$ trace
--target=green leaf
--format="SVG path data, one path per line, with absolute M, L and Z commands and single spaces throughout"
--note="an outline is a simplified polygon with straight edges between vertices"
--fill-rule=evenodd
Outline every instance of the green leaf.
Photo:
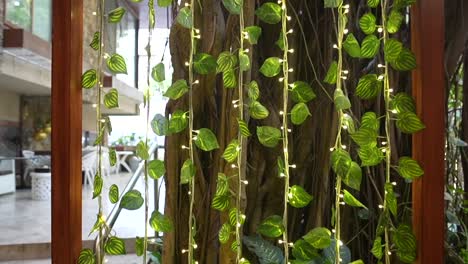
M 375 8 L 379 5 L 380 1 L 380 0 L 367 0 L 367 5 L 372 8 Z
M 414 235 L 410 226 L 406 224 L 400 224 L 397 229 L 393 233 L 393 241 L 397 249 L 397 254 L 401 261 L 408 263 L 412 263 L 416 258 L 416 239 Z
M 324 0 L 324 7 L 327 8 L 336 8 L 340 6 L 341 4 L 342 6 L 343 0 Z
M 245 122 L 245 121 L 238 119 L 237 119 L 240 132 L 242 136 L 247 137 L 251 136 L 251 134 L 248 128 L 248 126 Z
M 363 204 L 350 193 L 346 190 L 343 190 L 344 197 L 343 198 L 344 202 L 349 205 L 355 207 L 359 207 L 366 208 Z
M 249 42 L 249 43 L 253 45 L 258 43 L 258 40 L 262 33 L 262 28 L 258 26 L 249 26 L 244 28 L 245 35 Z
M 301 208 L 306 206 L 312 201 L 313 197 L 308 193 L 300 186 L 296 185 L 293 185 L 290 189 L 288 195 L 288 201 L 290 205 L 296 208 Z
M 370 35 L 366 36 L 362 43 L 361 52 L 361 58 L 374 58 L 377 54 L 380 48 L 380 40 L 374 35 Z
M 78 264 L 95 264 L 96 262 L 95 255 L 93 251 L 93 250 L 86 248 L 84 249 L 82 249 L 79 255 L 78 262 Z
M 284 161 L 279 155 L 277 159 L 278 175 L 280 177 L 284 177 L 285 175 L 284 176 L 285 166 Z
M 284 231 L 283 220 L 281 216 L 275 215 L 273 215 L 268 217 L 259 224 L 257 228 L 257 232 L 263 235 L 271 238 L 275 238 L 280 236 L 282 235 Z
M 400 157 L 398 164 L 398 172 L 402 177 L 406 179 L 413 180 L 420 177 L 424 174 L 424 172 L 420 165 L 419 165 L 417 161 L 409 157 L 403 156 L 404 157 Z
M 342 177 L 346 176 L 351 165 L 352 161 L 350 157 L 349 153 L 344 150 L 340 149 L 335 149 L 331 154 L 331 165 L 334 172 L 338 175 L 342 176 Z
M 104 246 L 104 249 L 107 254 L 112 255 L 125 255 L 126 253 L 125 244 L 123 240 L 114 236 L 110 237 L 109 237 Z
M 308 232 L 303 238 L 306 241 L 310 244 L 315 248 L 320 249 L 324 249 L 330 246 L 331 242 L 331 232 L 327 228 L 321 227 L 317 227 Z
M 138 237 L 136 237 L 135 242 L 135 252 L 137 256 L 142 256 L 144 253 L 144 238 Z
M 108 135 L 111 135 L 112 130 L 112 126 L 109 116 L 105 116 L 104 119 L 104 126 L 108 133 Z M 113 166 L 112 163 L 111 166 Z
M 212 201 L 212 205 L 211 203 L 212 208 L 217 210 L 220 211 L 224 211 L 229 207 L 230 203 L 230 196 L 227 194 L 223 195 L 215 195 Z
M 183 111 L 179 110 L 175 110 L 171 115 L 171 117 L 169 121 L 169 132 L 174 133 L 178 133 L 182 131 L 187 127 L 188 123 L 187 113 Z
M 86 89 L 88 89 L 92 88 L 96 85 L 97 81 L 97 75 L 96 70 L 92 69 L 89 69 L 83 73 L 81 80 L 82 87 Z
M 157 3 L 159 7 L 167 7 L 171 5 L 172 1 L 173 0 L 158 0 Z
M 355 126 L 353 118 L 349 115 L 345 113 L 342 117 L 343 119 L 343 128 L 348 130 L 350 134 L 355 133 Z
M 388 39 L 385 44 L 384 48 L 385 60 L 390 63 L 396 61 L 398 58 L 403 49 L 403 44 L 399 41 L 395 39 Z
M 316 97 L 316 95 L 309 84 L 305 82 L 301 81 L 297 81 L 292 84 L 291 85 L 291 97 L 294 102 L 301 103 L 306 103 L 312 100 Z
M 180 178 L 180 184 L 186 184 L 190 182 L 190 181 L 195 175 L 196 170 L 194 165 L 191 160 L 192 159 L 188 159 L 186 160 L 185 160 L 181 169 Z
M 388 17 L 387 24 L 387 29 L 388 33 L 393 34 L 398 32 L 402 23 L 404 19 L 404 16 L 397 10 L 393 9 L 390 13 Z
M 381 90 L 382 86 L 382 81 L 378 80 L 378 76 L 375 74 L 367 74 L 360 78 L 356 89 L 356 95 L 361 98 L 364 99 L 371 99 L 377 96 Z
M 218 173 L 217 178 L 217 182 L 215 196 L 219 196 L 226 195 L 229 193 L 229 182 L 227 176 L 223 173 Z
M 109 199 L 112 204 L 114 204 L 118 202 L 119 198 L 119 189 L 117 185 L 116 184 L 112 184 L 110 187 L 109 192 Z
M 319 257 L 320 256 L 315 248 L 310 244 L 304 240 L 302 239 L 298 239 L 294 244 L 292 248 L 292 254 L 293 256 L 296 260 L 309 261 Z M 295 263 L 297 262 L 292 262 Z
M 118 108 L 119 106 L 119 94 L 117 89 L 113 88 L 112 87 L 104 96 L 104 105 L 109 109 Z
M 164 162 L 160 160 L 153 160 L 148 163 L 148 173 L 151 178 L 156 180 L 160 178 L 164 175 L 166 171 Z
M 379 130 L 380 124 L 375 113 L 376 112 L 367 112 L 362 116 L 361 123 L 361 128 L 369 128 L 375 130 L 376 132 Z
M 416 3 L 416 0 L 395 0 L 394 3 L 394 8 L 401 9 L 412 5 L 412 4 Z
M 386 204 L 391 213 L 396 217 L 397 217 L 397 201 L 396 197 L 394 193 L 393 186 L 391 183 L 386 183 L 384 187 L 385 189 L 386 194 L 385 197 Z
M 237 57 L 229 52 L 227 51 L 223 51 L 225 52 L 220 53 L 217 60 L 217 72 L 225 72 L 234 69 L 234 68 L 237 64 Z
M 397 111 L 397 113 L 411 112 L 415 113 L 416 112 L 416 108 L 415 103 L 413 97 L 404 92 L 400 92 L 395 95 L 392 99 L 390 103 L 391 104 L 391 108 Z
M 221 244 L 226 244 L 229 239 L 231 234 L 231 230 L 232 228 L 230 224 L 226 222 L 221 227 L 221 228 L 218 233 L 219 235 L 218 237 Z
M 117 162 L 117 157 L 116 152 L 114 148 L 109 148 L 109 162 L 111 166 L 115 166 Z
M 239 51 L 239 69 L 242 71 L 246 71 L 250 69 L 251 68 L 250 59 L 248 55 L 243 52 Z
M 256 132 L 257 132 L 257 136 L 261 144 L 267 147 L 273 148 L 274 147 L 278 144 L 281 138 L 281 131 L 278 129 L 273 127 L 267 126 L 258 126 Z
M 359 191 L 360 189 L 361 182 L 362 178 L 362 171 L 360 166 L 355 162 L 351 162 L 351 163 L 345 178 L 343 180 L 344 183 L 350 187 L 354 189 Z
M 119 207 L 124 209 L 131 210 L 136 210 L 140 208 L 143 204 L 144 200 L 141 194 L 138 190 L 130 190 L 129 192 L 125 193 L 121 199 L 121 201 Z
M 382 240 L 380 236 L 374 240 L 373 245 L 371 251 L 371 252 L 376 258 L 380 260 L 383 256 L 382 243 L 381 244 Z
M 260 71 L 264 76 L 269 77 L 273 77 L 279 74 L 281 70 L 281 63 L 279 58 L 277 57 L 271 57 L 267 59 L 266 59 L 262 66 L 261 65 Z
M 355 261 L 354 261 L 349 264 L 366 264 L 360 259 Z
M 377 136 L 378 136 L 377 132 L 373 129 L 365 127 L 361 127 L 360 129 L 351 135 L 351 137 L 355 143 L 359 145 L 360 147 L 367 146 L 372 145 L 370 146 L 376 145 Z
M 334 93 L 334 101 L 335 107 L 337 111 L 342 110 L 350 109 L 351 105 L 349 98 L 345 95 L 341 89 L 336 89 Z
M 89 45 L 92 49 L 97 50 L 95 51 L 99 50 L 100 40 L 100 32 L 98 31 L 94 33 L 93 38 L 90 44 Z
M 234 71 L 235 70 L 228 70 L 222 73 L 224 87 L 229 88 L 235 88 L 237 85 L 237 77 Z
M 280 22 L 281 20 L 281 16 L 282 10 L 280 6 L 278 4 L 270 2 L 266 2 L 260 7 L 255 11 L 255 13 L 260 20 L 268 24 L 276 24 Z
M 232 226 L 236 226 L 237 224 L 237 214 L 239 214 L 239 211 L 235 208 L 231 208 L 229 212 L 229 221 Z M 242 214 L 240 214 L 239 217 L 239 221 L 241 225 L 244 224 L 246 216 Z
M 240 150 L 239 141 L 236 139 L 235 139 L 231 141 L 226 148 L 222 156 L 227 162 L 232 162 L 236 161 Z
M 276 246 L 267 240 L 262 238 L 260 235 L 250 236 L 244 235 L 242 239 L 243 242 L 250 252 L 252 252 L 258 258 L 258 262 L 254 263 L 271 264 L 280 264 L 284 263 L 284 257 L 282 252 L 282 248 Z
M 396 126 L 404 133 L 411 134 L 420 131 L 425 128 L 425 126 L 422 121 L 421 121 L 417 115 L 411 112 L 406 112 L 398 114 L 398 118 L 396 122 Z
M 136 148 L 136 152 L 135 155 L 142 160 L 148 160 L 149 158 L 148 146 L 147 146 L 145 142 L 141 141 L 137 144 Z
M 117 7 L 117 8 L 113 10 L 108 13 L 108 23 L 119 23 L 126 12 L 125 8 L 121 7 Z
M 184 7 L 180 9 L 178 14 L 177 15 L 176 20 L 179 24 L 185 28 L 190 29 L 192 28 L 192 12 L 190 8 L 188 7 Z
M 249 113 L 252 118 L 257 119 L 263 119 L 267 117 L 268 117 L 269 113 L 268 109 L 259 102 L 257 101 L 251 101 L 249 105 Z
M 236 15 L 240 14 L 240 13 L 242 9 L 242 5 L 243 1 L 241 0 L 222 0 L 222 2 L 224 6 L 229 12 L 230 13 Z
M 337 78 L 337 62 L 335 61 L 333 61 L 330 66 L 327 72 L 326 76 L 324 80 L 325 83 L 332 84 L 336 84 Z
M 163 136 L 168 134 L 169 128 L 169 123 L 168 119 L 164 116 L 160 114 L 156 114 L 152 120 L 151 122 L 151 126 L 154 133 L 159 136 Z
M 343 47 L 346 52 L 352 57 L 355 58 L 359 58 L 361 55 L 361 49 L 359 43 L 355 37 L 352 33 L 349 33 L 347 36 L 346 40 L 343 43 Z
M 199 74 L 207 74 L 215 72 L 217 67 L 216 59 L 212 56 L 210 54 L 204 53 L 197 53 L 194 57 L 194 63 L 193 61 L 194 70 Z
M 110 71 L 115 74 L 127 74 L 127 69 L 125 60 L 121 55 L 117 54 L 113 54 L 108 58 L 106 63 Z
M 148 0 L 149 18 L 149 28 L 153 29 L 155 25 L 155 15 L 154 0 Z
M 161 82 L 165 80 L 165 67 L 163 63 L 161 63 L 163 62 L 159 63 L 155 66 L 152 68 L 152 72 L 151 75 L 154 81 L 155 80 L 157 82 Z
M 282 31 L 281 31 L 279 35 L 279 37 L 275 43 L 275 45 L 279 47 L 282 51 L 284 51 L 285 43 L 285 39 L 284 39 Z
M 396 59 L 395 60 L 390 62 L 391 66 L 396 70 L 401 71 L 409 71 L 415 69 L 417 66 L 415 55 L 409 49 L 403 48 Z
M 374 145 L 375 146 L 366 146 L 360 147 L 359 151 L 358 149 L 358 154 L 361 160 L 362 161 L 361 166 L 373 166 L 377 165 L 381 163 L 384 157 L 382 152 L 378 147 Z
M 293 124 L 298 125 L 302 124 L 307 118 L 309 116 L 311 116 L 311 114 L 306 104 L 304 103 L 298 103 L 292 108 L 291 113 L 291 120 Z
M 93 189 L 93 199 L 94 199 L 100 195 L 101 195 L 103 186 L 103 180 L 99 172 L 97 172 L 94 178 Z
M 253 80 L 253 81 L 250 82 L 248 86 L 248 97 L 252 100 L 257 100 L 259 98 L 260 94 L 260 92 L 259 87 L 257 82 Z
M 178 80 L 172 84 L 164 94 L 164 96 L 168 97 L 171 99 L 176 100 L 183 96 L 183 95 L 189 91 L 189 87 L 187 84 L 186 80 L 180 79 L 182 80 Z
M 216 137 L 215 135 L 210 129 L 206 128 L 202 128 L 198 131 L 198 135 L 196 136 L 195 143 L 199 148 L 205 151 L 210 151 L 219 148 L 218 142 Z
M 149 222 L 151 227 L 157 232 L 161 232 L 165 233 L 169 232 L 173 230 L 173 225 L 171 220 L 167 217 L 162 214 L 158 211 L 154 211 L 151 216 Z
M 361 29 L 365 34 L 369 35 L 374 33 L 377 27 L 376 24 L 376 17 L 371 13 L 366 13 L 361 17 L 359 21 L 359 25 Z

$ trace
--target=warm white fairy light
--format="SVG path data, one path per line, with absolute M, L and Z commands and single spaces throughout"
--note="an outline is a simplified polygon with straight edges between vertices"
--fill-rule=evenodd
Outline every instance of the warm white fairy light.
M 382 205 L 378 205 L 378 209 L 379 208 L 381 209 L 385 207 Z
M 283 111 L 279 111 L 279 114 L 282 115 L 285 113 Z
M 344 29 L 343 33 L 346 34 L 350 31 L 348 29 Z
M 333 48 L 335 49 L 339 49 L 338 48 L 337 44 L 333 44 Z
M 246 185 L 248 185 L 249 182 L 246 180 L 241 181 Z
M 384 32 L 383 31 L 383 28 L 382 27 L 378 27 L 377 31 L 380 33 Z
M 294 53 L 294 49 L 289 49 L 288 52 L 290 53 Z
M 332 147 L 328 150 L 330 150 L 330 152 L 334 151 L 334 148 Z
M 294 168 L 298 167 L 295 165 L 297 164 L 293 164 L 288 167 Z

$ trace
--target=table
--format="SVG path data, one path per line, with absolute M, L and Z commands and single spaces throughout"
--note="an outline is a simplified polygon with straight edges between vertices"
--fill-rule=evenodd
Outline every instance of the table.
M 127 157 L 134 154 L 132 151 L 116 151 L 117 157 L 117 173 L 121 172 L 120 171 L 121 166 L 124 167 L 127 172 L 133 172 L 126 161 Z

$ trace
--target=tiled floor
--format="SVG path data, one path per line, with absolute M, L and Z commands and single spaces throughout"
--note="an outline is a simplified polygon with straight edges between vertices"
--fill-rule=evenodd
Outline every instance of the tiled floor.
M 0 195 L 0 245 L 5 244 L 16 244 L 46 242 L 50 242 L 51 236 L 51 206 L 50 201 L 32 201 L 30 190 L 20 190 L 14 194 Z M 144 235 L 144 211 L 141 207 L 139 210 L 131 211 L 123 210 L 116 222 L 114 229 L 118 237 L 128 238 Z M 96 219 L 97 209 L 97 201 L 92 199 L 92 190 L 88 187 L 83 187 L 83 217 L 82 228 L 83 240 L 95 238 L 87 236 Z M 104 180 L 105 181 L 103 192 L 107 197 L 109 187 L 115 182 L 118 186 L 121 193 L 131 176 L 129 173 L 120 173 L 120 175 L 115 174 Z M 108 199 L 103 199 L 103 206 L 105 214 L 109 214 L 114 205 L 111 204 Z M 139 180 L 135 187 L 143 193 L 144 185 L 142 180 Z M 150 198 L 150 208 L 154 208 L 154 203 Z M 50 263 L 48 262 L 30 262 L 35 264 Z M 150 197 L 153 197 L 153 192 L 150 190 Z M 162 190 L 161 197 L 164 197 L 164 190 Z M 151 190 L 153 185 L 151 180 L 150 185 Z

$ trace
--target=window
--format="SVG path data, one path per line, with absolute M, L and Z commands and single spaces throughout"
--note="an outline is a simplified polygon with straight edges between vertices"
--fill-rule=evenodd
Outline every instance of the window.
M 51 0 L 6 0 L 6 20 L 10 23 L 14 25 L 24 29 L 45 40 L 50 41 L 51 39 Z

